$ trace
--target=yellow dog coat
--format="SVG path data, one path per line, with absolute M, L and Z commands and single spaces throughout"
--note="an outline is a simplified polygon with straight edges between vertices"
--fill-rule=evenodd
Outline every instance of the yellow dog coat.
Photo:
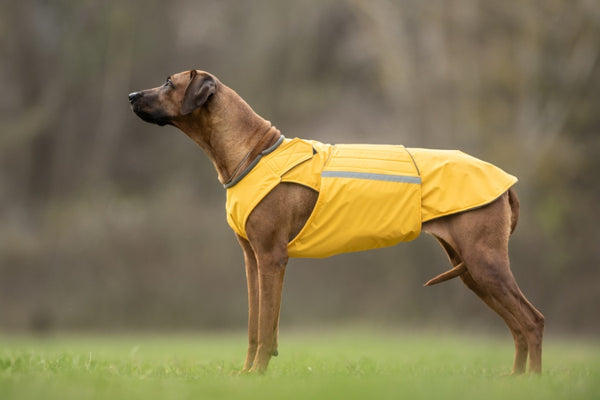
M 406 148 L 400 145 L 332 145 L 296 138 L 291 140 L 282 138 L 271 148 L 267 150 L 237 179 L 227 186 L 227 220 L 232 229 L 242 237 L 247 238 L 245 226 L 251 211 L 280 182 L 291 182 L 310 187 L 320 193 L 311 215 L 298 235 L 288 243 L 288 254 L 292 257 L 326 257 L 336 254 L 389 246 L 416 238 L 420 234 L 422 222 L 486 205 L 496 199 L 516 183 L 517 179 L 494 166 L 459 151 Z

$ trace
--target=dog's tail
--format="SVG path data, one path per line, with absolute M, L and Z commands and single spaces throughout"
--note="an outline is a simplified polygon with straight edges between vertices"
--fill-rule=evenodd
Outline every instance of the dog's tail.
M 512 234 L 516 228 L 519 217 L 519 213 L 520 205 L 518 197 L 513 187 L 508 190 L 508 199 L 511 210 L 511 229 L 510 233 Z

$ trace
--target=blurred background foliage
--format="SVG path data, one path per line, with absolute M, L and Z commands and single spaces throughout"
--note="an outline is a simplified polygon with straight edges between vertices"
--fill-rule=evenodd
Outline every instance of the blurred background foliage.
M 548 0 L 509 2 L 474 0 L 325 0 L 274 1 L 186 0 L 158 1 L 24 0 L 0 2 L 0 73 L 3 79 L 0 101 L 0 327 L 3 331 L 236 329 L 245 327 L 246 299 L 242 255 L 224 217 L 225 194 L 208 159 L 189 139 L 171 127 L 161 128 L 144 123 L 131 113 L 126 97 L 129 92 L 160 85 L 168 74 L 194 68 L 210 71 L 245 98 L 260 115 L 272 121 L 288 137 L 298 136 L 328 142 L 401 143 L 411 147 L 458 148 L 494 163 L 520 178 L 521 220 L 511 243 L 512 268 L 525 294 L 546 315 L 549 332 L 600 334 L 600 244 L 600 177 L 600 7 L 596 0 Z M 448 267 L 448 261 L 434 239 L 423 237 L 409 245 L 318 260 L 291 260 L 287 272 L 281 322 L 283 327 L 363 322 L 386 326 L 497 330 L 504 324 L 457 280 L 425 290 L 420 284 Z

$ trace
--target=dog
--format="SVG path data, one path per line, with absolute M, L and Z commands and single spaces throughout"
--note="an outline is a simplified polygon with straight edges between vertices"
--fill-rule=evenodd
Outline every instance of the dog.
M 181 130 L 202 148 L 214 165 L 220 182 L 228 189 L 228 221 L 234 230 L 244 255 L 248 292 L 248 349 L 242 372 L 265 372 L 272 356 L 278 355 L 279 315 L 284 274 L 289 256 L 321 257 L 341 252 L 386 246 L 416 237 L 421 230 L 433 235 L 441 244 L 453 266 L 450 270 L 427 282 L 426 287 L 457 277 L 505 321 L 514 339 L 515 355 L 512 374 L 524 373 L 529 358 L 529 373 L 540 373 L 542 368 L 542 344 L 544 317 L 525 297 L 519 288 L 510 269 L 508 253 L 508 240 L 517 223 L 519 212 L 519 202 L 510 176 L 506 174 L 501 193 L 484 203 L 432 214 L 430 219 L 413 221 L 409 228 L 394 226 L 392 230 L 405 230 L 402 234 L 380 242 L 380 234 L 371 232 L 373 227 L 362 228 L 360 222 L 370 218 L 349 218 L 359 222 L 358 229 L 335 229 L 349 232 L 345 237 L 331 243 L 320 240 L 328 224 L 313 224 L 314 214 L 337 214 L 320 197 L 326 186 L 338 185 L 333 180 L 348 182 L 359 181 L 358 186 L 389 180 L 388 172 L 378 173 L 380 165 L 368 155 L 365 163 L 359 162 L 359 170 L 337 170 L 328 164 L 333 159 L 343 167 L 345 152 L 362 155 L 361 149 L 325 145 L 319 142 L 284 139 L 280 131 L 256 113 L 239 95 L 208 72 L 193 70 L 169 76 L 162 86 L 128 94 L 131 108 L 144 121 L 162 126 L 171 125 Z M 411 150 L 396 145 L 390 153 L 376 146 L 368 147 L 375 153 L 385 155 L 386 164 L 400 164 L 401 172 L 391 174 L 395 181 L 363 203 L 361 209 L 369 208 L 369 202 L 400 195 L 405 192 L 432 193 L 439 191 L 436 183 L 429 183 L 429 190 Z M 321 157 L 325 169 L 313 173 L 306 183 L 296 176 L 297 169 L 312 169 L 307 161 Z M 413 207 L 418 194 L 400 201 L 402 206 L 385 208 L 396 214 L 396 209 Z M 343 201 L 348 192 L 334 188 L 333 202 Z M 445 153 L 436 153 L 432 168 L 446 163 Z M 461 187 L 450 193 L 479 192 L 479 187 Z M 245 191 L 250 187 L 260 187 L 262 191 L 258 197 Z M 376 224 L 403 217 L 379 218 Z M 308 240 L 298 246 L 297 239 L 308 235 Z M 361 240 L 353 241 L 354 234 L 362 236 Z

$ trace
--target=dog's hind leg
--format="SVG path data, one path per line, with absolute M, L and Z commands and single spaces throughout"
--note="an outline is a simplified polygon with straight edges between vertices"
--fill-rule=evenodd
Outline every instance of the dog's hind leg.
M 512 332 L 515 340 L 516 353 L 513 373 L 524 373 L 526 358 L 529 351 L 529 371 L 537 373 L 541 372 L 541 352 L 544 323 L 544 316 L 530 304 L 519 288 L 509 268 L 508 258 L 485 255 L 485 251 L 478 251 L 479 254 L 465 254 L 468 269 L 468 273 L 460 277 L 473 290 L 505 320 Z
M 524 348 L 522 336 L 526 337 L 529 356 L 529 372 L 540 373 L 542 368 L 542 340 L 544 328 L 544 316 L 525 298 L 512 273 L 508 256 L 508 239 L 516 221 L 513 207 L 514 199 L 510 200 L 510 192 L 484 208 L 474 210 L 459 217 L 459 223 L 468 234 L 463 236 L 466 242 L 457 244 L 467 265 L 470 277 L 480 290 L 492 297 L 494 303 L 498 304 L 498 309 L 509 326 L 513 325 L 513 336 L 517 335 L 515 339 L 515 345 L 517 352 L 514 372 L 518 373 L 524 370 L 524 351 L 519 352 L 519 348 Z
M 459 276 L 465 285 L 471 289 L 480 299 L 500 316 L 505 322 L 509 328 L 513 337 L 515 348 L 515 357 L 512 372 L 512 374 L 521 374 L 525 371 L 528 353 L 528 344 L 527 339 L 520 324 L 516 318 L 497 301 L 485 290 L 475 282 L 469 272 Z
M 523 373 L 525 370 L 528 352 L 528 345 L 526 336 L 524 335 L 521 327 L 517 320 L 499 303 L 485 290 L 476 283 L 468 271 L 468 266 L 466 270 L 459 275 L 464 284 L 476 294 L 480 299 L 500 316 L 506 323 L 513 337 L 515 345 L 515 358 L 513 368 L 513 374 Z M 456 249 L 440 236 L 433 234 L 444 249 L 450 260 L 453 265 L 465 265 L 462 258 Z
M 436 236 L 448 254 L 453 264 L 457 265 L 457 260 L 462 260 L 468 268 L 459 275 L 465 284 L 472 290 L 491 308 L 502 317 L 508 326 L 514 338 L 516 352 L 513 373 L 522 373 L 525 369 L 526 360 L 529 354 L 529 372 L 541 372 L 541 354 L 544 323 L 543 315 L 530 304 L 520 290 L 511 271 L 508 256 L 508 238 L 516 222 L 509 196 L 506 194 L 487 206 L 475 210 L 442 218 L 424 224 L 423 229 Z
M 508 195 L 507 194 L 485 207 L 456 216 L 454 228 L 461 235 L 454 235 L 458 250 L 466 264 L 469 275 L 463 275 L 463 281 L 482 296 L 489 299 L 487 303 L 506 321 L 513 334 L 517 353 L 515 358 L 514 373 L 522 373 L 525 368 L 524 364 L 527 352 L 529 353 L 529 372 L 541 373 L 541 358 L 544 317 L 525 297 L 518 286 L 510 268 L 508 253 L 508 240 L 514 224 Z M 523 335 L 528 345 L 524 345 Z

